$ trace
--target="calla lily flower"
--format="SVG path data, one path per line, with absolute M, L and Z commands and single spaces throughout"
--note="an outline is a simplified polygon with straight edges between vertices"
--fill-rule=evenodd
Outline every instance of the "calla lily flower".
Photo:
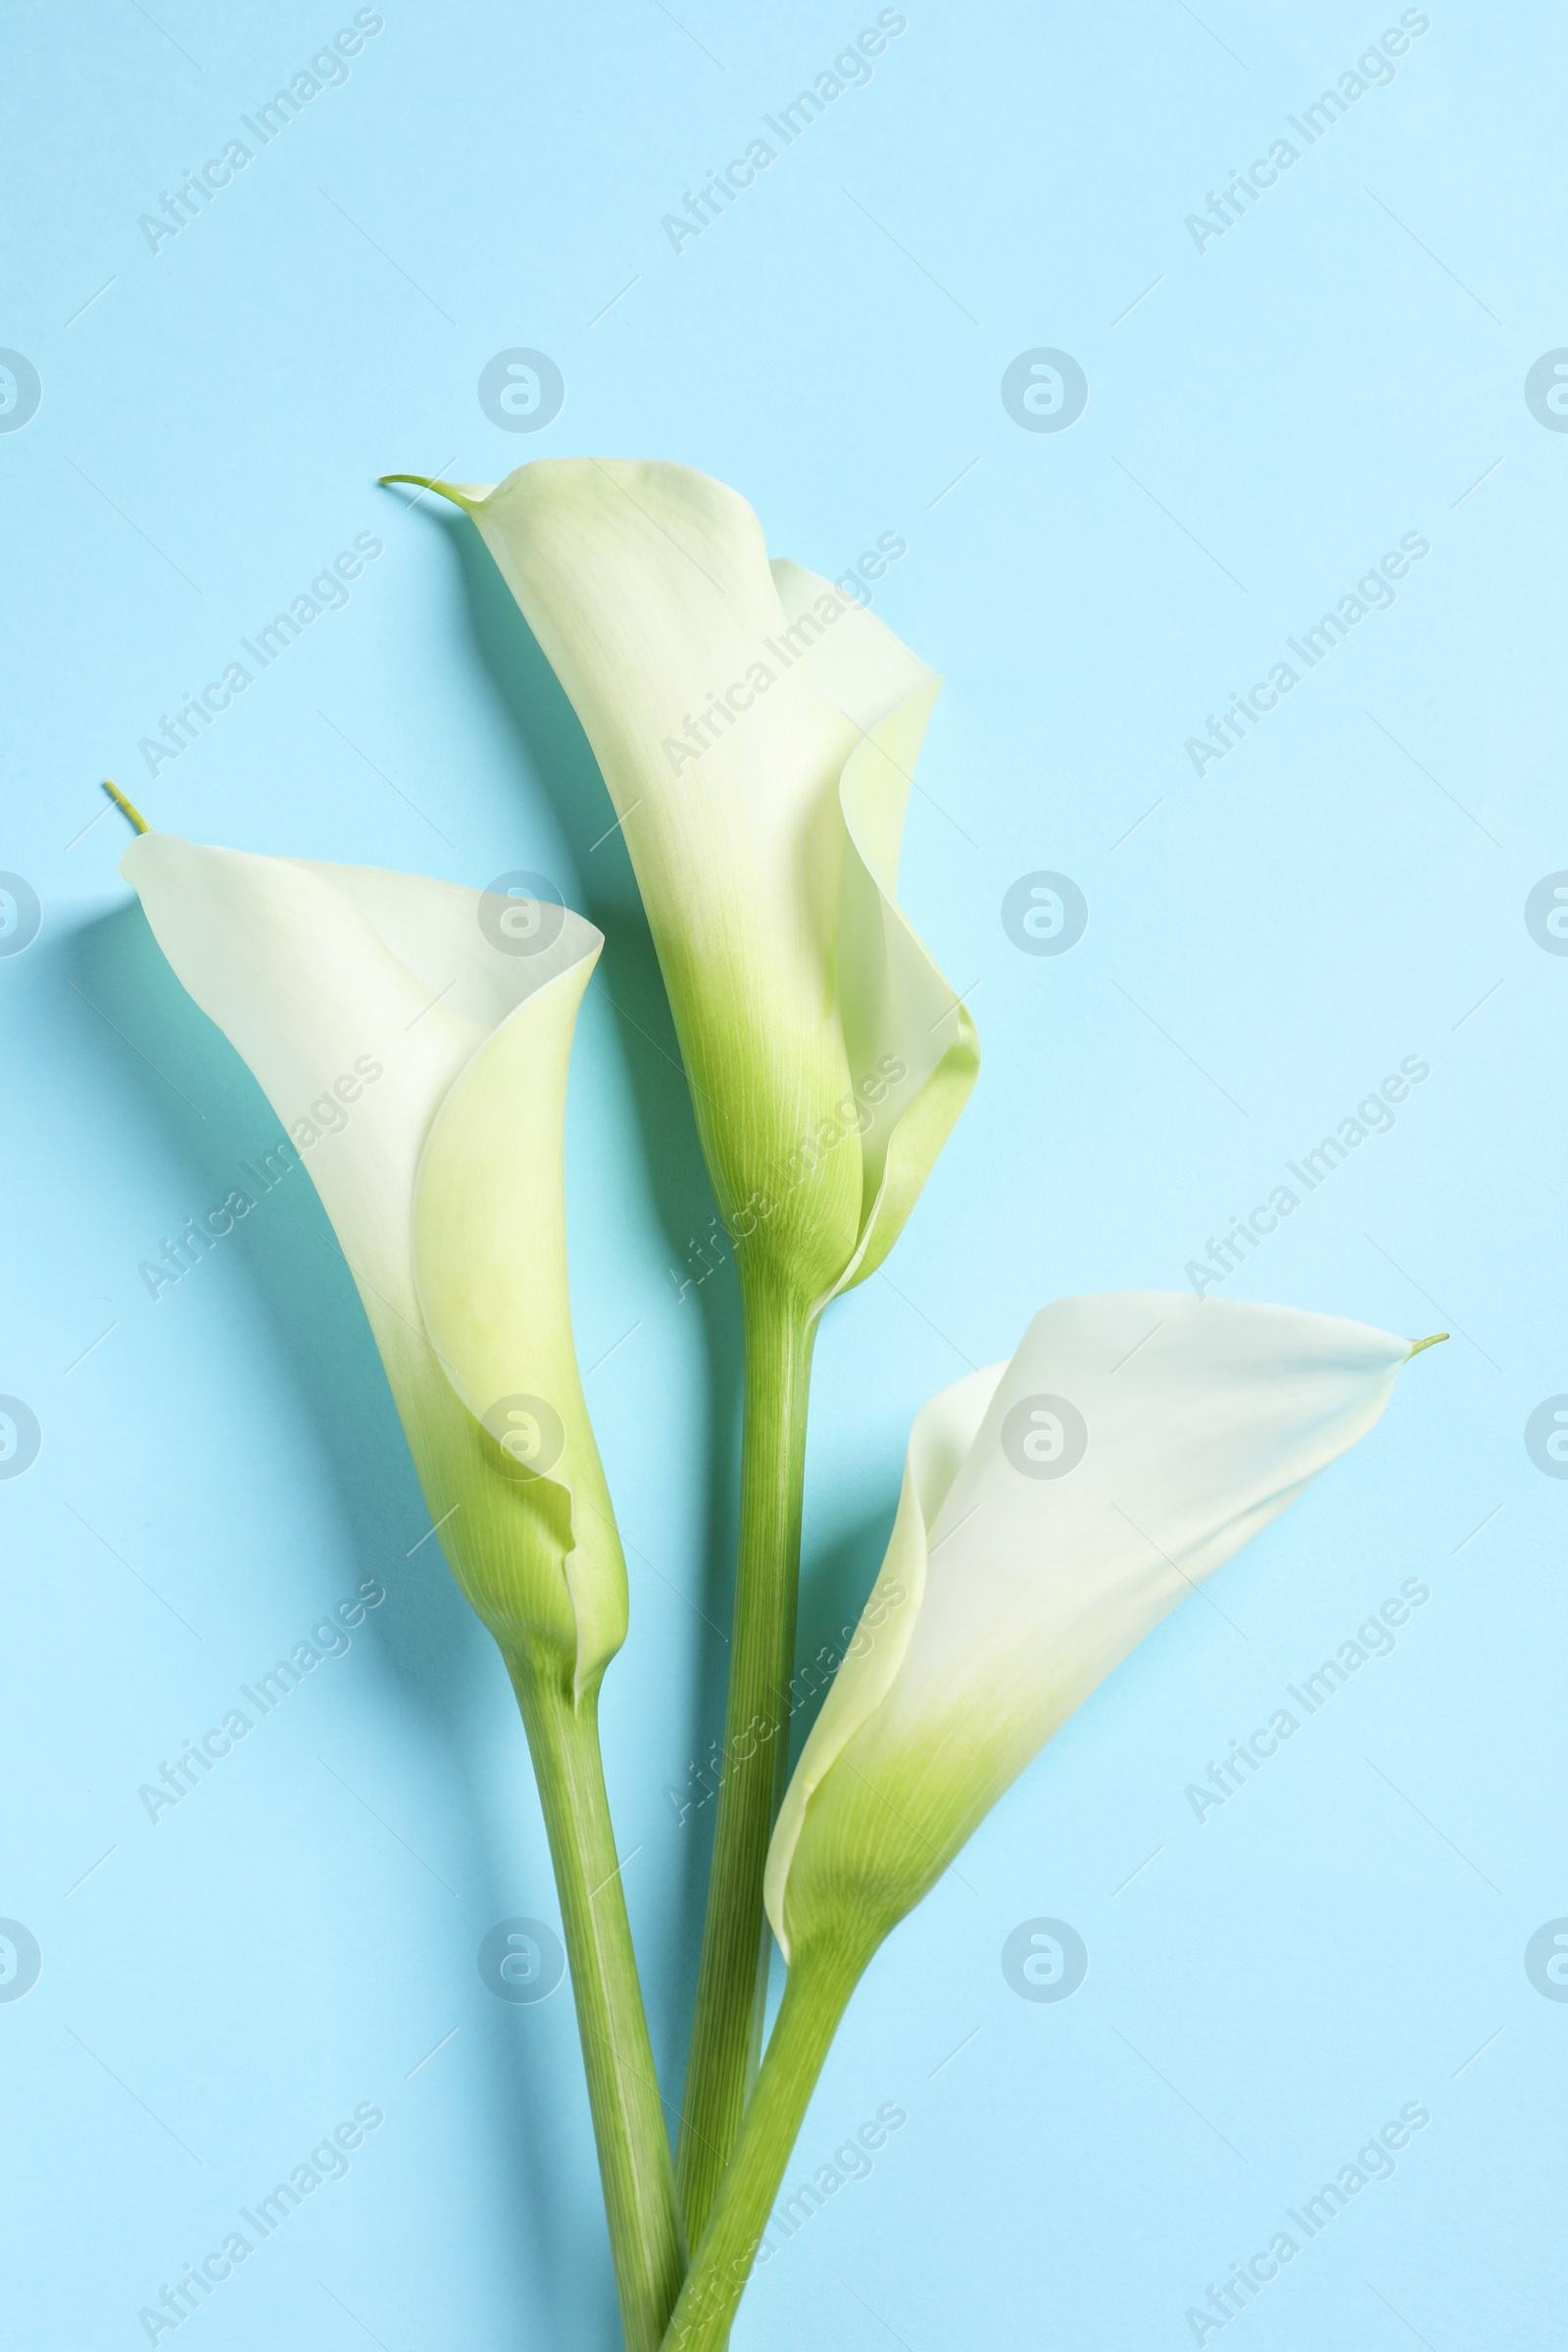
M 543 1638 L 559 1651 L 579 1690 L 596 1683 L 626 1633 L 626 1572 L 576 1366 L 567 1306 L 562 1144 L 566 1069 L 577 1005 L 603 942 L 581 916 L 552 906 L 518 943 L 514 905 L 436 880 L 205 848 L 150 831 L 127 849 L 121 862 L 176 975 L 248 1062 L 314 1179 L 365 1304 L 444 1546 L 467 1596 L 508 1654 Z
M 785 1695 L 793 1662 L 807 1400 L 814 1321 L 829 1298 L 873 1272 L 893 1246 L 973 1084 L 979 1060 L 973 1022 L 896 902 L 897 871 L 906 799 L 940 680 L 853 597 L 794 562 L 769 560 L 759 519 L 738 493 L 696 471 L 665 464 L 577 460 L 525 464 L 495 488 L 391 475 L 438 490 L 472 516 L 579 717 L 605 777 L 639 883 L 684 1056 L 700 1137 L 723 1221 L 736 1246 L 746 1349 L 740 1541 L 721 1787 L 678 2157 L 684 2208 L 694 2235 L 702 2227 L 754 2074 L 766 1988 L 761 1873 L 783 1781 Z
M 874 1269 L 893 1245 L 973 1083 L 979 1061 L 973 1023 L 896 903 L 897 866 L 907 793 L 940 680 L 853 597 L 793 562 L 769 560 L 758 517 L 736 491 L 688 468 L 662 464 L 570 459 L 525 464 L 497 486 L 430 484 L 472 516 L 583 724 L 619 817 L 662 964 L 719 1207 L 736 1244 L 813 1308 Z
M 496 1639 L 511 1674 L 532 1748 L 561 1898 L 627 2342 L 637 2352 L 657 2346 L 684 2263 L 673 2180 L 600 1768 L 596 1710 L 599 1683 L 627 1627 L 626 1572 L 575 1361 L 566 1286 L 563 1136 L 567 1062 L 578 1003 L 602 944 L 597 930 L 568 910 L 382 870 L 248 855 L 143 831 L 121 862 L 177 977 L 247 1061 L 314 1179 L 370 1321 L 440 1543 L 465 1593 Z
M 1068 1299 L 1037 1314 L 1011 1361 L 977 1372 L 941 1394 L 915 1418 L 894 1535 L 856 1637 L 801 1755 L 774 1833 L 765 1879 L 769 1919 L 791 1968 L 784 2000 L 745 2122 L 664 2342 L 685 2352 L 722 2345 L 813 2082 L 852 1989 L 879 1942 L 933 1885 L 988 1811 L 1054 1733 L 1155 1624 L 1277 1515 L 1382 1415 L 1399 1367 L 1422 1346 L 1354 1323 L 1267 1305 L 1199 1301 L 1187 1294 L 1135 1293 Z
M 924 1894 L 992 1806 L 1054 1732 L 1159 1620 L 1271 1521 L 1380 1418 L 1412 1343 L 1355 1323 L 1270 1305 L 1198 1300 L 1187 1294 L 1132 1293 L 1061 1300 L 1036 1315 L 1011 1361 L 973 1374 L 931 1400 L 913 1424 L 898 1516 L 879 1583 L 793 1775 L 768 1857 L 768 1913 L 785 1955 L 826 1929 L 851 1892 L 859 1930 L 887 1930 Z

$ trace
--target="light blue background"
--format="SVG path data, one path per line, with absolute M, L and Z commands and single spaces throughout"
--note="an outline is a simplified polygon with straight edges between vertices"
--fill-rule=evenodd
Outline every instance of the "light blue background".
M 223 2351 L 610 2346 L 613 2304 L 569 1998 L 506 2007 L 478 1980 L 479 1937 L 510 1914 L 557 1915 L 524 1747 L 497 1656 L 445 1577 L 368 1334 L 302 1176 L 156 1304 L 136 1269 L 277 1132 L 248 1075 L 173 985 L 114 864 L 125 836 L 102 773 L 196 839 L 458 877 L 541 869 L 609 935 L 573 1060 L 567 1165 L 577 1340 L 634 1575 L 632 1636 L 606 1688 L 607 1762 L 662 2066 L 678 2082 L 708 1829 L 668 1802 L 719 1727 L 736 1431 L 733 1270 L 678 1293 L 712 1212 L 628 865 L 584 743 L 467 527 L 373 481 L 392 466 L 484 480 L 539 454 L 668 457 L 739 485 L 779 550 L 834 573 L 888 530 L 908 540 L 875 609 L 948 678 L 909 812 L 902 897 L 981 1028 L 982 1080 L 885 1274 L 831 1310 L 819 1345 L 809 1466 L 802 1653 L 853 1621 L 890 1525 L 911 1413 L 1057 1294 L 1166 1285 L 1407 1054 L 1432 1076 L 1224 1289 L 1454 1338 L 1412 1367 L 1373 1438 L 1148 1642 L 1053 1744 L 870 1971 L 811 2106 L 792 2182 L 889 2099 L 909 2124 L 757 2278 L 735 2336 L 745 2349 L 1191 2344 L 1186 2313 L 1408 2101 L 1433 2122 L 1239 2320 L 1255 2352 L 1543 2342 L 1557 2329 L 1568 2015 L 1526 1981 L 1526 1939 L 1568 1907 L 1561 1752 L 1565 1486 L 1526 1456 L 1526 1416 L 1568 1383 L 1563 1322 L 1564 1003 L 1568 970 L 1524 929 L 1529 887 L 1568 862 L 1563 665 L 1567 442 L 1526 410 L 1527 368 L 1562 343 L 1564 32 L 1551 10 L 1452 7 L 1235 228 L 1200 253 L 1183 223 L 1400 13 L 1152 0 L 1101 12 L 909 0 L 907 31 L 720 220 L 676 256 L 660 222 L 876 13 L 619 0 L 595 14 L 387 0 L 384 31 L 182 234 L 151 253 L 136 221 L 352 18 L 350 9 L 105 5 L 13 18 L 3 151 L 10 266 L 0 338 L 37 366 L 43 404 L 0 448 L 10 576 L 4 864 L 39 891 L 42 932 L 1 969 L 8 1237 L 0 1383 L 40 1416 L 42 1454 L 1 1492 L 7 1829 L 0 1907 L 39 1938 L 42 1978 L 0 2015 L 9 2132 L 9 2332 L 36 2352 L 144 2343 L 136 2314 L 362 2101 L 386 2124 L 188 2325 Z M 364 1577 L 389 1599 L 235 1754 L 154 1827 L 135 1791 Z M 360 532 L 386 543 L 354 591 L 155 781 L 137 744 Z M 1238 750 L 1199 780 L 1183 743 L 1408 531 L 1432 554 Z M 1410 1576 L 1432 1600 L 1250 1785 L 1200 1826 L 1183 1791 Z M 1073 1922 L 1092 1953 L 1087 1984 L 1059 2006 L 1018 2000 L 999 1967 L 1006 1934 L 1039 1914 Z M 483 364 L 518 344 L 557 359 L 566 405 L 533 439 L 499 431 L 474 397 Z M 1074 354 L 1092 392 L 1070 431 L 1022 432 L 998 396 L 1007 362 L 1042 344 Z M 1092 912 L 1070 955 L 1020 955 L 999 919 L 1007 886 L 1038 867 L 1073 875 Z

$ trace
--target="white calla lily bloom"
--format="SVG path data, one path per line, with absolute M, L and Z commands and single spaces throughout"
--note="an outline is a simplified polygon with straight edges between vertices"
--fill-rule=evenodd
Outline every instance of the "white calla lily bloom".
M 685 2263 L 671 2160 L 637 1977 L 600 1755 L 596 1709 L 603 1671 L 627 1632 L 625 1567 L 578 1374 L 567 1298 L 563 1141 L 567 1064 L 578 1004 L 602 944 L 599 932 L 567 909 L 386 871 L 243 854 L 143 831 L 121 862 L 177 977 L 246 1060 L 311 1172 L 370 1321 L 443 1552 L 504 1655 L 526 1729 L 555 1867 L 628 2352 L 656 2352 Z
M 594 1684 L 625 1635 L 626 1574 L 574 1358 L 566 1285 L 562 1142 L 567 1063 L 577 1005 L 603 942 L 583 918 L 546 903 L 530 931 L 508 902 L 438 880 L 195 846 L 168 833 L 144 833 L 121 859 L 174 973 L 248 1063 L 312 1175 L 367 1309 L 442 1544 L 465 1591 L 512 1661 L 523 1642 L 543 1639 L 570 1660 L 576 1688 Z
M 785 559 L 770 563 L 758 516 L 733 489 L 677 465 L 584 459 L 528 463 L 497 486 L 430 484 L 471 515 L 582 722 L 615 807 L 659 953 L 719 1206 L 742 1258 L 756 1257 L 810 1309 L 871 1272 L 891 1249 L 974 1082 L 979 1057 L 972 1021 L 897 905 L 897 864 L 908 792 L 940 679 L 846 590 Z
M 1186 1294 L 1132 1293 L 1065 1299 L 1036 1315 L 1011 1361 L 973 1374 L 932 1399 L 913 1423 L 897 1521 L 877 1586 L 791 1780 L 769 1853 L 766 1899 L 783 1951 L 840 1930 L 848 1907 L 875 1941 L 924 1894 L 991 1807 L 1062 1723 L 1164 1615 L 1259 1532 L 1380 1418 L 1412 1343 L 1355 1323 L 1270 1305 L 1198 1300 Z
M 1066 1299 L 1038 1314 L 1010 1361 L 973 1374 L 939 1396 L 916 1416 L 889 1551 L 858 1631 L 792 1777 L 767 1858 L 766 1906 L 790 1972 L 758 2082 L 664 2340 L 664 2352 L 721 2352 L 822 2063 L 856 1984 L 877 1944 L 932 1886 L 984 1816 L 1064 1720 L 1171 1608 L 1273 1519 L 1381 1416 L 1399 1367 L 1420 1346 L 1354 1323 L 1272 1306 L 1199 1300 L 1187 1294 L 1133 1293 Z

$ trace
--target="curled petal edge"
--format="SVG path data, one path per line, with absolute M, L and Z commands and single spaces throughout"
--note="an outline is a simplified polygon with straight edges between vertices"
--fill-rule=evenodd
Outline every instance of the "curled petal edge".
M 862 1149 L 863 1193 L 860 1228 L 855 1252 L 827 1297 L 836 1296 L 870 1276 L 890 1252 L 979 1075 L 979 1044 L 974 1022 L 896 899 L 898 847 L 916 758 L 941 681 L 931 680 L 878 721 L 852 752 L 840 778 L 839 795 L 847 837 L 840 931 L 840 977 L 852 1068 L 874 1066 L 873 1046 L 884 1044 L 913 1070 L 915 1054 L 928 1061 L 912 1099 L 883 1135 L 873 1128 L 866 1142 L 881 1146 L 877 1153 Z M 867 970 L 853 975 L 851 927 L 858 919 L 865 935 Z
M 526 1481 L 531 1501 L 559 1525 L 564 1546 L 562 1568 L 578 1634 L 576 1682 L 579 1691 L 625 1639 L 624 1574 L 612 1505 L 583 1393 L 571 1331 L 564 1265 L 564 1124 L 567 1070 L 577 1011 L 602 945 L 596 932 L 577 958 L 525 997 L 476 1050 L 438 1108 L 419 1158 L 412 1219 L 415 1284 L 425 1333 L 449 1385 L 493 1447 L 498 1468 L 510 1470 L 492 1411 L 505 1398 L 523 1396 L 544 1401 L 560 1418 L 561 1455 Z M 590 1541 L 620 1564 L 619 1578 L 588 1577 L 581 1545 Z M 491 1279 L 503 1263 L 511 1270 L 505 1286 Z
M 836 979 L 844 1011 L 845 1041 L 858 1104 L 862 1080 L 873 1080 L 879 1058 L 894 1057 L 921 1073 L 909 1104 L 886 1127 L 874 1119 L 861 1135 L 862 1205 L 855 1249 L 841 1274 L 812 1304 L 813 1313 L 874 1272 L 891 1250 L 974 1086 L 979 1067 L 979 1038 L 972 1019 L 896 898 L 899 852 L 912 775 L 941 680 L 879 622 L 855 613 L 846 625 L 862 627 L 862 659 L 824 663 L 817 673 L 820 688 L 861 734 L 842 769 L 837 792 L 846 832 Z M 770 566 L 785 621 L 793 620 L 821 595 L 839 595 L 832 582 L 786 559 L 774 559 Z M 497 486 L 396 473 L 379 479 L 433 491 L 475 521 Z M 869 724 L 852 708 L 864 698 Z
M 896 1522 L 883 1565 L 862 1615 L 861 1628 L 840 1667 L 789 1783 L 769 1849 L 763 1893 L 768 1916 L 786 1963 L 791 1956 L 785 1921 L 785 1894 L 790 1868 L 810 1799 L 834 1762 L 882 1703 L 893 1685 L 913 1635 L 925 1593 L 930 1558 L 930 1534 L 1009 1363 L 1004 1361 L 973 1373 L 943 1392 L 922 1408 L 912 1424 Z M 863 1630 L 880 1608 L 886 1620 L 873 1634 Z

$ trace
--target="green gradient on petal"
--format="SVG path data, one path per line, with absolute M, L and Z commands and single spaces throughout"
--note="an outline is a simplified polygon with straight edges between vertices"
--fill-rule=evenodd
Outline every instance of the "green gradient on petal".
M 896 902 L 898 852 L 913 771 L 940 681 L 872 615 L 815 573 L 768 557 L 755 514 L 732 490 L 685 467 L 574 459 L 527 464 L 493 489 L 427 483 L 472 516 L 584 725 L 616 809 L 661 959 L 709 1168 L 730 1236 L 810 1310 L 872 1271 L 892 1247 L 975 1080 L 979 1052 L 972 1022 Z
M 878 1585 L 792 1777 L 768 1856 L 767 1908 L 785 1956 L 863 1937 L 868 1919 L 885 1933 L 924 1895 L 1000 1796 L 1066 1719 L 1159 1620 L 1282 1511 L 1382 1415 L 1410 1344 L 1358 1324 L 1273 1307 L 1149 1292 L 1065 1300 L 1037 1315 L 1010 1362 L 972 1375 L 932 1400 L 913 1424 L 898 1518 Z M 1086 1433 L 1081 1453 L 1061 1439 L 1073 1411 Z
M 478 892 L 375 868 L 336 867 L 196 846 L 151 832 L 130 844 L 121 862 L 182 983 L 246 1058 L 311 1171 L 371 1322 L 441 1544 L 464 1591 L 509 1655 L 533 1638 L 569 1659 L 576 1688 L 596 1683 L 626 1631 L 626 1574 L 577 1369 L 567 1298 L 562 1139 L 568 1056 L 576 1008 L 602 941 L 594 928 L 569 911 L 538 954 L 511 954 Z M 550 1479 L 531 1478 L 485 1423 L 486 1410 L 518 1393 L 550 1402 L 564 1436 Z M 338 1123 L 303 1143 L 322 1103 Z

